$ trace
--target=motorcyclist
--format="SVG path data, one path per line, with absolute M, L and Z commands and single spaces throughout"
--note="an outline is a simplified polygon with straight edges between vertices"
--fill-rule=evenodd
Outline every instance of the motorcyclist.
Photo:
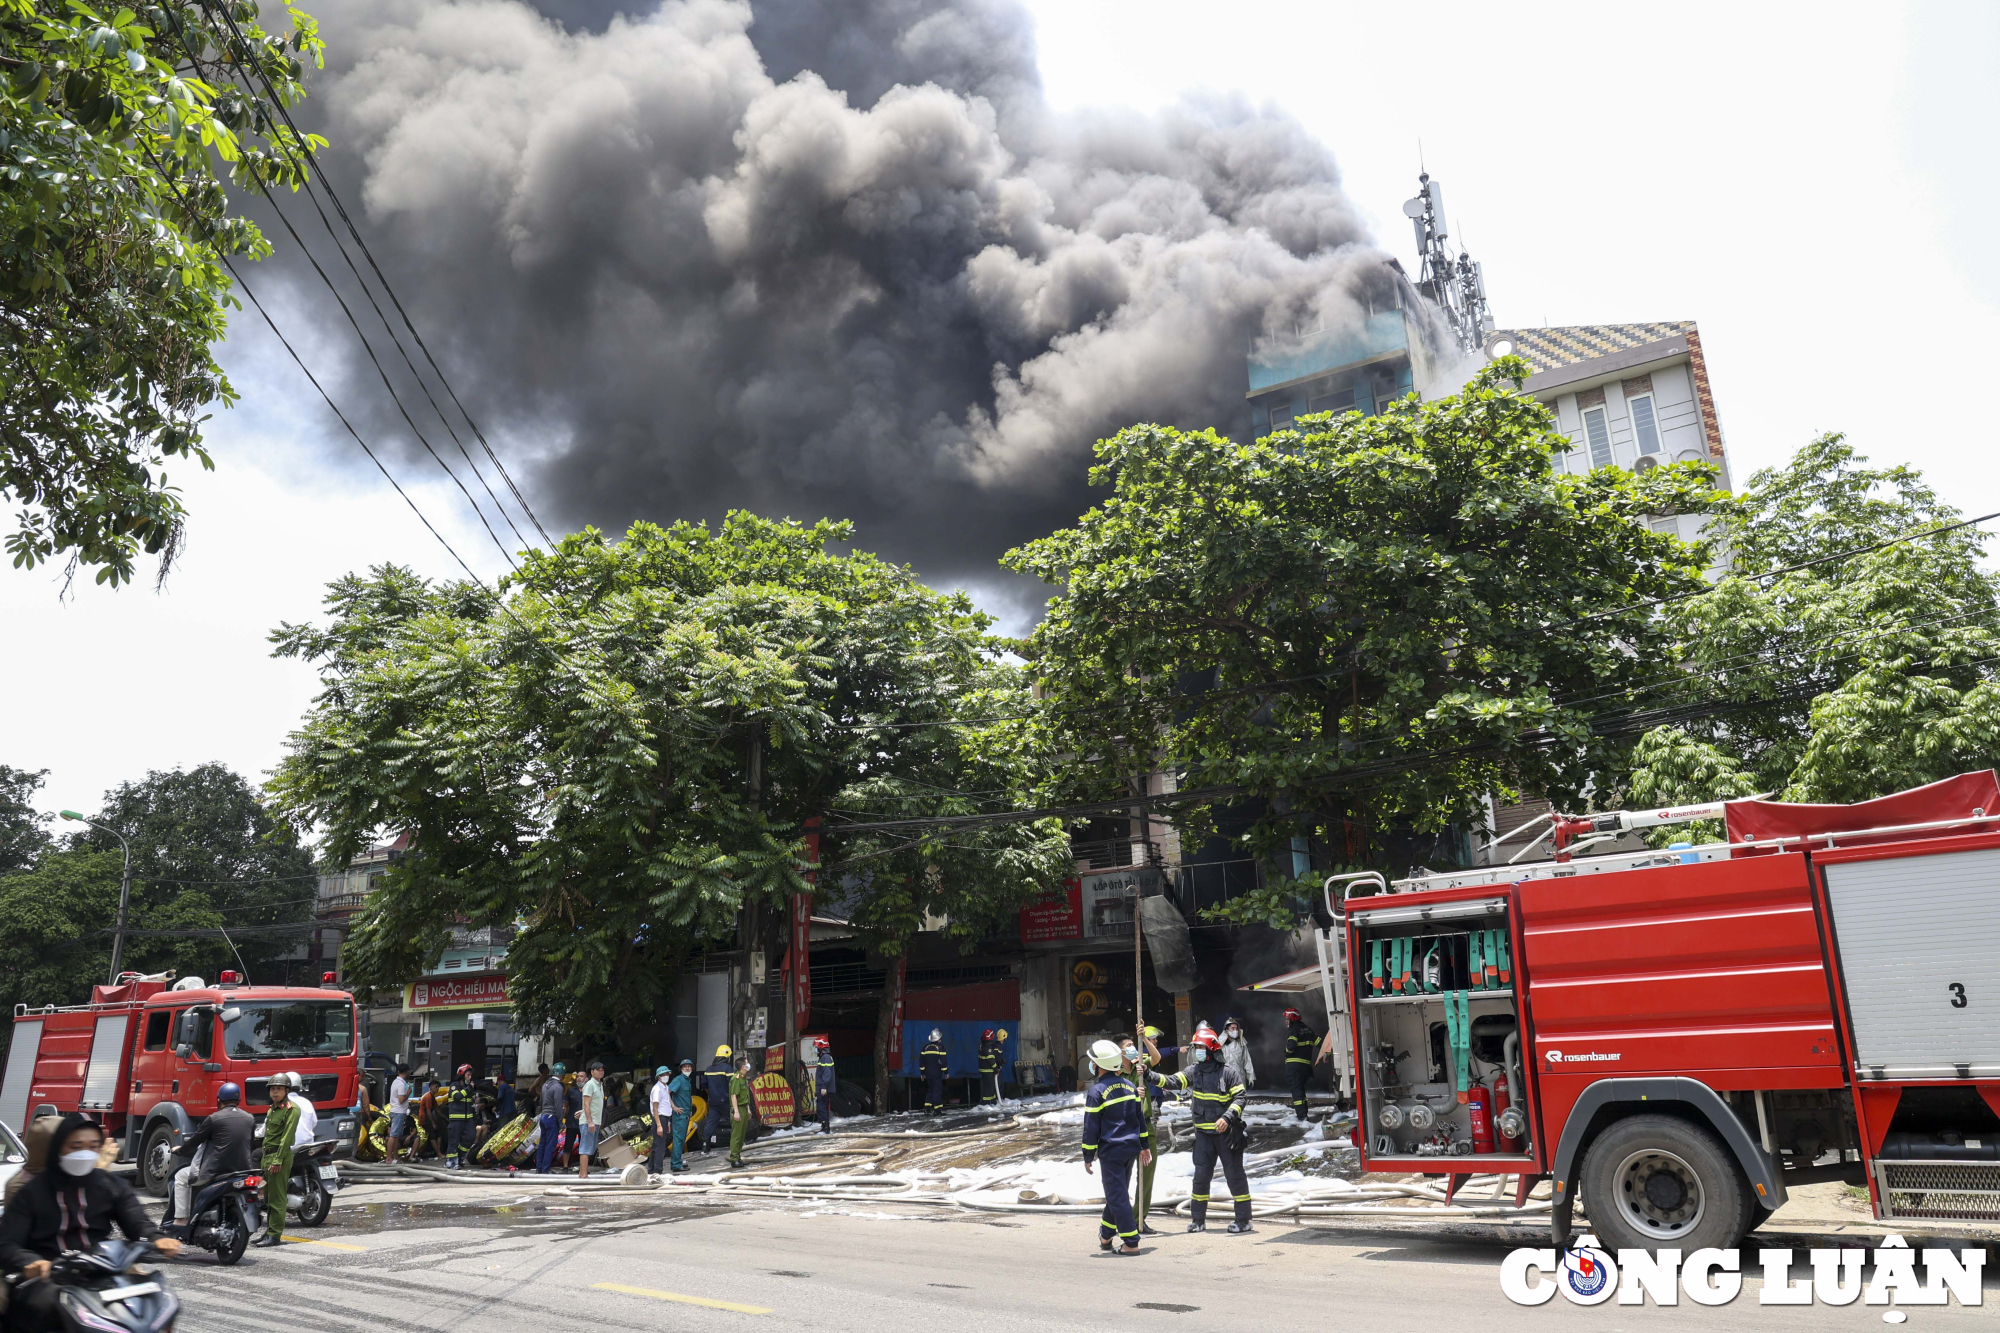
M 270 1076 L 268 1087 L 271 1106 L 265 1120 L 260 1166 L 265 1183 L 266 1231 L 251 1243 L 258 1247 L 273 1247 L 282 1244 L 283 1224 L 289 1207 L 288 1194 L 293 1154 L 293 1144 L 299 1112 L 289 1101 L 290 1081 L 288 1074 L 277 1073 Z
M 129 1240 L 150 1239 L 164 1255 L 179 1253 L 179 1241 L 162 1236 L 146 1213 L 135 1191 L 122 1179 L 98 1167 L 104 1140 L 100 1125 L 82 1112 L 66 1114 L 49 1140 L 47 1161 L 51 1167 L 32 1178 L 0 1212 L 0 1267 L 24 1278 L 15 1291 L 9 1315 L 9 1329 L 43 1330 L 61 1328 L 56 1286 L 48 1280 L 53 1261 L 68 1251 L 92 1249 L 109 1237 L 114 1223 Z
M 305 1094 L 305 1081 L 297 1071 L 287 1071 L 289 1090 L 288 1102 L 299 1112 L 299 1124 L 294 1136 L 293 1146 L 295 1151 L 309 1147 L 317 1137 L 317 1110 Z
M 216 1091 L 218 1110 L 204 1119 L 181 1143 L 174 1154 L 176 1160 L 188 1159 L 188 1163 L 174 1173 L 169 1208 L 161 1224 L 168 1234 L 183 1239 L 198 1213 L 193 1205 L 196 1191 L 217 1179 L 252 1169 L 252 1149 L 255 1137 L 255 1118 L 240 1108 L 241 1091 L 237 1083 L 225 1082 Z

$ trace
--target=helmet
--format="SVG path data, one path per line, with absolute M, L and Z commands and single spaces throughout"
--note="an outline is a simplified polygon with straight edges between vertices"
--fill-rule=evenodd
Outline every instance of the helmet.
M 473 1071 L 471 1065 L 468 1063 L 459 1066 L 456 1072 L 458 1076 L 470 1076 Z
M 660 1065 L 655 1070 L 656 1077 L 669 1076 L 672 1072 L 671 1068 L 666 1065 Z
M 275 1092 L 289 1089 L 289 1075 L 282 1071 L 271 1074 L 267 1081 L 267 1091 L 275 1093 Z
M 287 1077 L 289 1085 L 295 1091 L 303 1090 L 305 1080 L 296 1070 L 287 1071 Z
M 820 1050 L 830 1050 L 830 1039 L 825 1036 L 821 1036 L 815 1039 L 815 1047 Z
M 692 1069 L 695 1063 L 692 1057 L 684 1057 L 680 1062 L 680 1067 L 684 1069 Z
M 241 1090 L 238 1084 L 231 1082 L 225 1082 L 218 1087 L 216 1094 L 216 1099 L 219 1105 L 227 1105 L 240 1104 L 241 1098 Z
M 1300 1012 L 1292 1008 L 1287 1008 L 1284 1012 L 1284 1017 L 1287 1022 L 1297 1022 L 1302 1021 Z
M 942 1040 L 942 1034 L 941 1029 L 934 1028 L 930 1031 L 929 1040 L 933 1042 L 937 1042 Z
M 566 1064 L 559 1062 L 552 1067 L 552 1073 L 559 1078 L 566 1074 Z
M 1206 1050 L 1212 1055 L 1219 1053 L 1221 1044 L 1212 1031 L 1202 1031 L 1195 1034 L 1190 1044 L 1201 1047 Z
M 729 1058 L 732 1054 L 731 1048 L 726 1044 L 722 1044 L 717 1047 L 715 1054 L 717 1058 Z
M 982 1040 L 992 1041 L 995 1037 L 995 1031 L 992 1029 L 987 1029 L 982 1032 Z
M 1146 1038 L 1156 1040 L 1160 1038 L 1163 1034 L 1161 1029 L 1151 1025 L 1147 1025 L 1143 1030 L 1143 1034 Z
M 1092 1063 L 1105 1072 L 1115 1072 L 1121 1068 L 1124 1059 L 1122 1051 L 1118 1044 L 1110 1040 L 1100 1039 L 1092 1044 L 1089 1053 Z
M 1224 1020 L 1224 1027 L 1236 1026 L 1240 1029 L 1241 1023 L 1237 1016 L 1226 1016 Z

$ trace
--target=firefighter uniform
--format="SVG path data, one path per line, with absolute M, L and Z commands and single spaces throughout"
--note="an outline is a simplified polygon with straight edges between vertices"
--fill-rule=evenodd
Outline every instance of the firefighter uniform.
M 1150 1074 L 1150 1079 L 1158 1088 L 1185 1089 L 1191 1094 L 1194 1118 L 1193 1164 L 1194 1177 L 1190 1198 L 1190 1218 L 1195 1227 L 1204 1227 L 1214 1169 L 1219 1160 L 1232 1196 L 1236 1229 L 1248 1229 L 1251 1217 L 1251 1199 L 1243 1160 L 1246 1143 L 1240 1120 L 1246 1091 L 1240 1080 L 1218 1060 L 1208 1059 L 1174 1075 Z
M 1139 1234 L 1132 1207 L 1131 1174 L 1141 1150 L 1152 1147 L 1151 1130 L 1147 1123 L 1140 1094 L 1132 1081 L 1119 1073 L 1102 1073 L 1087 1090 L 1081 1148 L 1086 1162 L 1096 1161 L 1106 1201 L 1100 1218 L 1099 1239 L 1101 1247 L 1109 1249 L 1116 1240 L 1136 1247 Z
M 1004 1047 L 1001 1041 L 989 1034 L 982 1039 L 979 1049 L 980 1100 L 982 1105 L 996 1106 L 1000 1099 L 1001 1069 Z
M 823 1133 L 831 1133 L 832 1104 L 836 1085 L 836 1071 L 830 1051 L 823 1050 L 819 1052 L 819 1062 L 813 1069 L 813 1085 L 817 1118 Z
M 939 1114 L 944 1110 L 945 1102 L 944 1086 L 949 1064 L 949 1055 L 940 1040 L 933 1039 L 924 1046 L 919 1055 L 919 1072 L 926 1082 L 925 1111 L 930 1114 Z
M 1284 1050 L 1291 1105 L 1298 1120 L 1306 1120 L 1308 1107 L 1307 1090 L 1320 1038 L 1319 1034 L 1301 1019 L 1293 1019 L 1287 1033 Z
M 462 1081 L 451 1084 L 444 1096 L 447 1125 L 446 1158 L 449 1168 L 457 1169 L 470 1164 L 475 1134 L 475 1091 L 470 1084 Z

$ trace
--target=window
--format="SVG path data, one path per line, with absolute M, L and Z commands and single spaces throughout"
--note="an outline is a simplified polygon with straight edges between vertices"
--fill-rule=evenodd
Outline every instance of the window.
M 1678 536 L 1679 528 L 1677 518 L 1670 516 L 1648 518 L 1647 522 L 1651 531 L 1657 534 L 1673 536 Z
M 1584 411 L 1583 419 L 1592 468 L 1611 466 L 1613 461 L 1605 408 L 1598 406 Z
M 1280 406 L 1275 404 L 1270 408 L 1271 428 L 1274 431 L 1290 428 L 1293 423 L 1294 412 L 1289 404 Z
M 1309 411 L 1313 413 L 1331 412 L 1342 413 L 1353 410 L 1355 406 L 1355 394 L 1353 388 L 1312 399 L 1309 403 Z
M 171 1028 L 172 1012 L 162 1009 L 148 1013 L 144 1032 L 143 1047 L 144 1051 L 162 1051 L 166 1049 Z
M 1660 451 L 1660 438 L 1656 421 L 1653 398 L 1650 394 L 1627 399 L 1640 455 L 1657 455 Z
M 269 1002 L 241 1005 L 237 1017 L 226 1025 L 225 1050 L 232 1059 L 256 1059 L 290 1056 L 298 1057 L 344 1055 L 353 1050 L 354 1032 L 353 1005 L 338 1001 L 299 1001 L 287 1003 Z

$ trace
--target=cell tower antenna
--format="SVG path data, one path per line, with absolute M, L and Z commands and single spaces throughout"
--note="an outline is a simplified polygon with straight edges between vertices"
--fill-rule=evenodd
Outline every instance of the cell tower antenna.
M 1462 247 L 1454 258 L 1447 244 L 1449 233 L 1443 205 L 1441 184 L 1432 180 L 1423 166 L 1420 144 L 1420 187 L 1418 195 L 1403 204 L 1403 212 L 1412 220 L 1420 261 L 1419 290 L 1443 311 L 1463 352 L 1477 352 L 1493 323 L 1483 283 L 1483 270 Z

